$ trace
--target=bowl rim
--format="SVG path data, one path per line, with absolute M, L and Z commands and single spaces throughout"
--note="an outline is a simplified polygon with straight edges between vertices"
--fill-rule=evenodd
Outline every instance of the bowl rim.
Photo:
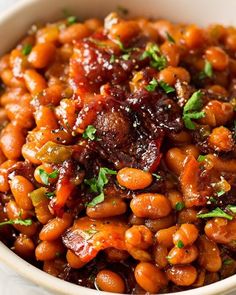
M 0 261 L 15 271 L 19 274 L 24 278 L 31 281 L 42 288 L 61 294 L 64 292 L 68 293 L 70 295 L 78 295 L 80 291 L 85 293 L 88 295 L 96 295 L 102 291 L 100 291 L 77 285 L 63 280 L 55 277 L 39 269 L 17 255 L 4 244 L 0 241 Z M 165 294 L 168 295 L 192 295 L 193 291 L 195 295 L 215 295 L 217 294 L 222 295 L 226 292 L 233 291 L 234 288 L 236 288 L 236 274 L 227 278 L 211 284 L 209 285 L 190 290 Z M 11 22 L 13 16 L 16 14 L 20 15 L 21 12 L 26 8 L 32 6 L 41 0 L 21 0 L 13 5 L 2 12 L 0 12 L 0 28 L 4 23 Z M 116 293 L 102 292 L 105 295 L 111 295 Z

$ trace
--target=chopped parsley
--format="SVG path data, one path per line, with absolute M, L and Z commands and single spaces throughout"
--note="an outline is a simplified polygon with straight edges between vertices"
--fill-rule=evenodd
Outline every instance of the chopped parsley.
M 150 63 L 151 67 L 161 70 L 165 68 L 167 64 L 167 61 L 165 56 L 161 54 L 160 50 L 157 44 L 153 43 L 148 43 L 145 50 L 141 56 L 141 60 L 145 59 L 146 58 L 150 58 Z
M 205 161 L 207 156 L 205 155 L 199 155 L 197 159 L 198 162 L 202 162 Z
M 181 211 L 185 206 L 186 205 L 182 202 L 177 202 L 175 206 L 176 211 Z
M 158 82 L 154 77 L 145 88 L 150 92 L 156 91 L 155 90 L 158 85 Z
M 127 61 L 128 61 L 131 55 L 131 53 L 129 52 L 124 54 L 120 57 L 124 60 Z
M 9 225 L 21 225 L 28 226 L 32 225 L 32 220 L 30 219 L 24 219 L 26 220 L 20 219 L 13 219 L 3 222 L 0 223 L 0 226 Z
M 181 249 L 182 248 L 184 247 L 184 243 L 180 240 L 179 240 L 176 245 L 177 247 Z
M 96 128 L 92 125 L 88 125 L 83 134 L 82 137 L 86 139 L 94 140 L 98 140 L 98 139 L 95 134 L 96 134 Z
M 221 191 L 217 191 L 217 196 L 219 197 L 225 194 L 226 192 L 223 190 L 219 190 Z
M 52 198 L 55 196 L 55 192 L 46 192 L 45 195 L 49 198 L 51 199 Z
M 84 181 L 90 188 L 91 192 L 99 193 L 99 195 L 95 197 L 92 201 L 87 204 L 87 207 L 93 207 L 98 204 L 104 201 L 105 197 L 103 190 L 104 186 L 108 183 L 108 180 L 107 175 L 116 175 L 117 173 L 116 171 L 109 169 L 105 167 L 101 167 L 103 168 L 100 168 L 99 173 L 97 178 L 85 179 Z
M 229 265 L 233 263 L 235 261 L 233 259 L 229 258 L 223 260 L 223 265 Z
M 163 81 L 159 81 L 159 83 L 154 77 L 145 88 L 150 92 L 151 92 L 155 91 L 158 86 L 159 85 L 167 94 L 172 92 L 176 90 Z
M 42 181 L 45 185 L 49 185 L 49 179 L 54 179 L 58 177 L 59 173 L 59 171 L 57 170 L 52 171 L 54 172 L 48 173 L 43 169 L 39 169 L 39 175 Z
M 234 205 L 229 205 L 228 204 L 227 209 L 236 214 L 236 206 Z
M 158 180 L 160 180 L 162 177 L 160 175 L 153 173 L 151 174 Z
M 200 110 L 202 106 L 202 100 L 201 98 L 202 94 L 200 90 L 194 92 L 190 98 L 186 103 L 183 109 L 183 118 L 185 126 L 187 129 L 194 130 L 195 128 L 196 127 L 194 122 L 192 122 L 192 119 L 199 119 L 204 117 L 205 115 L 206 114 L 202 111 L 200 111 Z
M 207 59 L 205 62 L 204 68 L 202 72 L 200 72 L 199 78 L 202 79 L 206 78 L 207 77 L 211 78 L 213 76 L 213 72 L 212 65 Z
M 22 50 L 21 49 L 22 54 L 26 56 L 29 55 L 32 49 L 32 45 L 30 44 L 24 44 Z
M 166 37 L 169 42 L 175 44 L 176 43 L 173 37 L 167 32 L 166 33 Z
M 232 216 L 228 214 L 218 207 L 216 208 L 210 212 L 202 214 L 198 214 L 197 217 L 200 218 L 207 218 L 218 217 L 225 218 L 229 220 L 232 220 L 233 218 Z
M 114 63 L 115 61 L 115 55 L 113 53 L 110 58 L 110 63 Z
M 69 16 L 68 15 L 67 20 L 68 25 L 71 25 L 76 23 L 77 21 L 77 17 L 75 16 Z
M 209 199 L 210 203 L 216 203 L 217 201 L 214 197 L 210 197 Z
M 168 84 L 163 81 L 159 81 L 159 84 L 160 86 L 167 94 L 175 91 L 175 89 Z

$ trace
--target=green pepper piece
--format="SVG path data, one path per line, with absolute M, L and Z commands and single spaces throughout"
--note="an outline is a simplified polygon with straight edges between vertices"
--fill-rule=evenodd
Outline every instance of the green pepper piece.
M 39 160 L 46 163 L 57 164 L 59 164 L 70 158 L 72 154 L 72 149 L 69 147 L 59 144 L 50 141 L 48 142 L 42 146 L 42 148 L 37 152 L 36 157 Z

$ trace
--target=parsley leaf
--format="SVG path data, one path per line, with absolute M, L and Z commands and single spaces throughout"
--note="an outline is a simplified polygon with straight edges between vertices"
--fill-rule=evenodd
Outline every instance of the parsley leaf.
M 160 81 L 159 84 L 161 87 L 167 94 L 175 91 L 175 89 L 168 84 L 163 81 Z
M 77 17 L 75 16 L 69 16 L 68 18 L 67 16 L 67 21 L 68 25 L 71 25 L 76 23 L 77 21 Z
M 160 175 L 153 173 L 151 174 L 158 180 L 160 180 L 162 177 Z
M 131 55 L 129 51 L 128 53 L 126 53 L 121 56 L 123 60 L 127 61 L 127 59 L 128 61 Z
M 156 91 L 154 90 L 157 88 L 158 84 L 167 94 L 172 92 L 176 90 L 163 81 L 158 82 L 154 77 L 145 88 L 150 92 Z
M 194 92 L 190 98 L 186 103 L 183 109 L 183 118 L 185 126 L 187 129 L 194 130 L 195 128 L 195 123 L 192 122 L 192 119 L 199 119 L 204 117 L 205 115 L 206 114 L 202 111 L 198 111 L 200 110 L 202 106 L 202 102 L 201 98 L 202 94 L 200 90 L 199 90 L 195 92 Z
M 96 134 L 96 128 L 92 125 L 88 125 L 83 134 L 82 137 L 86 139 L 94 140 L 98 140 L 98 139 L 95 134 Z
M 22 50 L 21 49 L 22 54 L 26 56 L 29 55 L 32 49 L 32 45 L 30 44 L 24 44 Z
M 173 37 L 167 32 L 166 31 L 166 36 L 168 41 L 171 43 L 175 44 L 176 43 Z
M 230 258 L 226 258 L 228 259 L 223 260 L 223 265 L 229 265 L 233 263 L 234 261 L 234 260 Z
M 177 202 L 175 206 L 176 211 L 181 211 L 185 206 L 186 205 L 182 202 Z
M 236 214 L 236 206 L 234 205 L 228 205 L 227 208 L 229 210 Z
M 115 55 L 113 53 L 110 58 L 110 63 L 114 63 L 115 61 Z
M 200 218 L 207 218 L 218 217 L 225 218 L 229 220 L 232 220 L 233 218 L 232 216 L 226 213 L 221 209 L 218 207 L 216 208 L 210 212 L 202 214 L 198 214 L 197 217 Z
M 199 78 L 202 79 L 206 78 L 207 77 L 211 78 L 213 76 L 213 72 L 212 65 L 207 59 L 205 62 L 204 68 L 202 72 L 200 72 Z
M 94 198 L 93 199 L 92 201 L 87 204 L 87 207 L 93 207 L 100 203 L 102 203 L 104 201 L 105 197 L 103 192 L 102 191 L 99 195 Z
M 158 82 L 154 77 L 145 88 L 147 90 L 150 92 L 156 91 L 155 90 L 158 85 Z
M 49 179 L 54 179 L 58 177 L 59 173 L 59 171 L 57 170 L 52 171 L 54 172 L 48 173 L 43 169 L 39 169 L 39 175 L 42 181 L 45 185 L 49 185 Z
M 122 52 L 128 53 L 134 50 L 134 48 L 125 48 L 124 44 L 122 43 L 119 37 L 115 39 L 115 41 L 117 45 L 118 45 Z
M 198 162 L 203 162 L 206 158 L 208 156 L 204 155 L 199 155 L 197 159 Z
M 219 197 L 225 194 L 226 192 L 223 190 L 219 190 L 221 191 L 217 191 L 217 196 Z
M 178 241 L 176 246 L 179 248 L 183 248 L 184 247 L 184 243 L 180 240 Z
M 104 201 L 105 196 L 104 195 L 103 190 L 104 186 L 108 183 L 108 180 L 107 175 L 116 175 L 117 173 L 116 171 L 109 169 L 105 167 L 101 167 L 103 168 L 100 168 L 99 173 L 97 178 L 86 179 L 84 180 L 85 184 L 89 185 L 90 187 L 91 192 L 95 192 L 100 194 L 94 198 L 91 202 L 87 204 L 87 207 L 93 207 L 98 204 Z
M 45 195 L 49 198 L 51 199 L 52 198 L 55 196 L 55 192 L 46 192 Z
M 163 55 L 161 55 L 160 50 L 157 44 L 153 43 L 148 43 L 145 50 L 141 56 L 141 60 L 142 60 L 149 57 L 150 59 L 150 65 L 154 68 L 158 68 L 156 69 L 161 70 L 165 68 L 167 64 L 167 61 L 165 56 Z
M 0 226 L 7 225 L 21 225 L 28 226 L 32 225 L 32 220 L 30 219 L 24 219 L 26 220 L 20 219 L 13 219 L 3 222 L 0 223 Z

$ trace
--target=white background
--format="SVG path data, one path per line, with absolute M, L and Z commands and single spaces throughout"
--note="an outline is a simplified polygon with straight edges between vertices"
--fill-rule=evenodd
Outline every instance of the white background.
M 0 263 L 0 295 L 52 295 L 38 287 L 35 286 L 22 278 L 13 271 L 8 268 L 4 265 Z M 22 0 L 0 0 L 0 13 L 5 9 L 17 2 Z

